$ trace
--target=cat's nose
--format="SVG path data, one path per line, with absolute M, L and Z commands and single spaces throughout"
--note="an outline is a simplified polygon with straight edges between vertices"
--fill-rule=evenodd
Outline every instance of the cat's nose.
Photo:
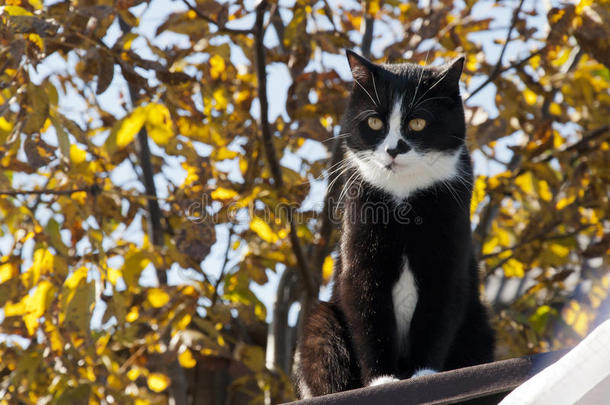
M 402 154 L 407 153 L 410 149 L 409 145 L 404 141 L 405 140 L 400 139 L 397 144 L 398 145 L 394 148 L 390 148 L 389 146 L 386 146 L 385 151 L 393 158 L 395 158 L 398 154 Z

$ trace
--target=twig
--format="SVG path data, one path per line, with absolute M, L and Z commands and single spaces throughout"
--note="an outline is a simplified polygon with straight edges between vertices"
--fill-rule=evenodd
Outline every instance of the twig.
M 214 306 L 218 298 L 218 289 L 224 277 L 226 270 L 228 262 L 229 257 L 229 253 L 231 249 L 232 243 L 232 238 L 234 230 L 232 224 L 229 229 L 228 241 L 224 256 L 223 263 L 218 277 L 214 285 L 214 290 L 213 295 L 211 301 L 211 307 Z
M 260 107 L 260 121 L 263 145 L 266 158 L 270 168 L 275 188 L 282 191 L 284 185 L 281 170 L 273 143 L 271 130 L 269 125 L 268 116 L 268 105 L 266 71 L 265 50 L 263 41 L 264 35 L 264 17 L 267 5 L 267 1 L 263 0 L 259 4 L 256 9 L 256 21 L 253 29 L 255 42 L 255 66 L 258 83 L 258 95 Z M 292 212 L 288 214 L 287 222 L 289 229 L 289 238 L 291 242 L 293 252 L 296 257 L 297 263 L 308 298 L 316 295 L 313 284 L 305 257 L 296 228 L 293 223 L 293 217 Z
M 563 153 L 568 152 L 579 149 L 580 147 L 597 138 L 609 131 L 610 131 L 610 125 L 605 125 L 590 131 L 584 135 L 582 139 L 558 152 Z M 550 154 L 536 162 L 547 162 L 553 159 L 557 155 L 553 154 Z
M 157 197 L 156 187 L 154 181 L 154 172 L 152 166 L 151 152 L 148 141 L 148 136 L 146 128 L 142 127 L 137 135 L 136 149 L 142 171 L 142 180 L 144 184 L 146 194 L 152 196 Z M 158 200 L 156 199 L 147 199 L 147 202 L 149 214 L 147 218 L 149 237 L 154 246 L 164 246 L 164 230 L 161 222 L 162 215 Z M 136 106 L 139 98 L 138 89 L 135 84 L 126 79 L 132 106 Z M 161 265 L 155 269 L 159 285 L 167 285 L 167 271 Z M 125 76 L 125 70 L 123 70 L 123 76 Z
M 70 195 L 74 193 L 81 192 L 92 192 L 93 187 L 89 187 L 85 188 L 82 188 L 67 190 L 43 189 L 39 190 L 0 190 L 0 195 L 7 196 L 32 195 Z
M 577 235 L 584 230 L 595 225 L 588 224 L 580 227 L 570 232 L 564 234 L 560 234 L 550 235 L 545 237 L 546 232 L 539 233 L 512 246 L 504 248 L 496 252 L 483 255 L 481 258 L 483 260 L 495 257 L 504 253 L 508 251 L 512 251 L 530 243 L 537 241 L 545 242 L 555 240 L 567 238 Z M 555 223 L 556 224 L 551 224 L 550 229 L 554 228 L 559 224 Z
M 515 64 L 511 64 L 508 68 L 502 68 L 503 58 L 510 40 L 513 31 L 515 27 L 518 20 L 518 16 L 520 12 L 525 0 L 521 0 L 518 6 L 513 12 L 512 20 L 504 43 L 497 61 L 492 71 L 489 75 L 487 79 L 480 85 L 467 97 L 465 101 L 469 99 L 480 91 L 490 83 L 494 81 L 500 74 L 508 70 L 513 68 Z M 537 53 L 533 53 L 524 60 L 517 63 L 518 66 L 523 63 L 532 57 Z
M 219 32 L 231 34 L 248 34 L 252 33 L 252 30 L 240 29 L 227 28 L 225 25 L 220 23 L 211 17 L 203 13 L 196 7 L 191 4 L 186 0 L 182 0 L 183 3 L 199 17 L 210 23 L 214 24 L 218 29 Z

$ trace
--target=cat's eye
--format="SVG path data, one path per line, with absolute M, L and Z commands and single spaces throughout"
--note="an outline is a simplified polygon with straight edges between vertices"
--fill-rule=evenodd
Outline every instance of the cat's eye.
M 421 118 L 417 118 L 410 120 L 408 124 L 409 128 L 414 131 L 420 131 L 424 129 L 426 125 L 426 120 Z
M 376 117 L 369 117 L 367 121 L 368 126 L 372 129 L 372 130 L 377 131 L 383 128 L 383 124 L 382 120 Z

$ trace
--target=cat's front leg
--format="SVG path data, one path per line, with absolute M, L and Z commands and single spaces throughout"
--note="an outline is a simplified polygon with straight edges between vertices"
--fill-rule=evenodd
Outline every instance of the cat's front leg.
M 350 269 L 341 286 L 341 305 L 350 329 L 354 348 L 361 370 L 362 381 L 364 386 L 377 385 L 398 380 L 396 376 L 398 361 L 398 345 L 396 337 L 396 324 L 392 308 L 391 294 L 385 293 L 383 282 L 360 272 Z M 367 273 L 372 273 L 369 269 Z

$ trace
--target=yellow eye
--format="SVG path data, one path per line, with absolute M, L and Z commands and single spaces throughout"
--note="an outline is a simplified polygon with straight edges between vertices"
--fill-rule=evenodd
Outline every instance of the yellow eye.
M 408 124 L 409 128 L 414 131 L 420 131 L 424 129 L 426 125 L 426 120 L 425 120 L 421 118 L 416 118 L 411 120 L 410 120 Z
M 381 119 L 374 117 L 369 117 L 367 121 L 368 126 L 373 130 L 377 131 L 383 128 L 383 123 L 381 120 Z

